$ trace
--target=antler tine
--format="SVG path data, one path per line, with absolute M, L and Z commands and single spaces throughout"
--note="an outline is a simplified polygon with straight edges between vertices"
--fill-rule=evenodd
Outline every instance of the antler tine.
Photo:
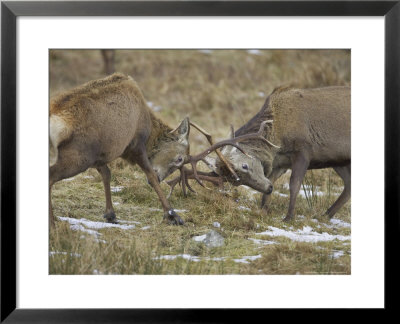
M 238 149 L 243 153 L 247 155 L 243 150 L 238 144 L 240 142 L 251 139 L 259 139 L 276 148 L 280 148 L 267 140 L 263 137 L 265 125 L 268 123 L 272 123 L 271 119 L 262 122 L 259 129 L 257 133 L 246 134 L 233 138 L 221 141 L 212 145 L 209 148 L 195 156 L 190 156 L 188 162 L 192 165 L 194 177 L 200 185 L 204 186 L 198 177 L 197 172 L 196 166 L 199 161 L 202 160 L 209 154 L 213 151 L 215 151 L 221 147 L 228 145 L 234 146 Z M 238 177 L 235 178 L 238 179 Z
M 184 167 L 178 170 L 180 170 L 181 174 L 173 179 L 169 181 L 165 182 L 170 186 L 170 190 L 167 199 L 169 199 L 174 189 L 177 184 L 183 182 L 181 181 L 185 181 L 187 188 L 191 191 L 195 193 L 197 192 L 189 185 L 189 179 L 195 179 L 193 170 L 190 170 Z M 216 176 L 211 173 L 199 172 L 198 177 L 203 180 L 210 182 L 215 185 L 217 186 L 221 186 L 222 185 L 224 180 L 219 176 Z M 186 191 L 184 191 L 184 195 L 186 198 Z M 182 172 L 186 174 L 182 177 Z
M 228 169 L 237 180 L 238 182 L 239 178 L 233 168 L 229 161 L 226 159 L 220 151 L 221 150 L 217 149 L 215 151 L 217 155 L 220 159 L 226 166 Z M 202 128 L 196 124 L 192 122 L 190 122 L 190 125 L 194 127 L 204 135 L 206 135 L 205 136 L 210 144 L 211 145 L 213 145 L 214 144 L 212 138 L 212 136 Z M 247 155 L 244 151 L 241 150 L 243 153 Z M 196 180 L 202 185 L 197 178 Z M 233 127 L 231 124 L 231 126 L 233 132 Z

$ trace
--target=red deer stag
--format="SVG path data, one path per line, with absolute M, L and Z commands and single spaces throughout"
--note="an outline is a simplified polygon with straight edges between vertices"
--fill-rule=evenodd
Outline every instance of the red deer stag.
M 344 183 L 344 189 L 342 193 L 326 213 L 330 218 L 350 199 L 351 185 L 351 138 L 350 134 L 351 114 L 350 110 L 351 94 L 351 87 L 330 87 L 310 89 L 278 88 L 268 97 L 260 111 L 252 118 L 235 132 L 232 131 L 232 138 L 240 137 L 255 131 L 264 123 L 268 126 L 262 134 L 267 141 L 248 140 L 241 143 L 241 151 L 234 147 L 225 146 L 221 152 L 225 160 L 208 158 L 208 164 L 212 166 L 215 173 L 207 173 L 201 174 L 204 180 L 214 176 L 213 183 L 219 183 L 214 179 L 218 175 L 222 178 L 218 181 L 228 181 L 235 185 L 246 185 L 262 193 L 262 207 L 267 208 L 271 186 L 288 168 L 292 170 L 290 181 L 290 199 L 289 206 L 285 221 L 293 219 L 296 198 L 299 192 L 301 184 L 307 170 L 332 167 L 342 179 Z M 188 171 L 185 176 L 186 182 L 188 178 L 194 178 L 193 171 Z M 178 179 L 169 182 L 172 190 Z
M 188 139 L 190 128 L 189 119 L 185 118 L 178 127 L 174 130 L 154 116 L 147 104 L 140 89 L 131 77 L 116 73 L 106 78 L 89 82 L 54 97 L 50 102 L 50 132 L 49 136 L 50 166 L 49 192 L 50 196 L 50 224 L 54 225 L 54 220 L 51 202 L 51 188 L 55 182 L 74 176 L 90 168 L 96 168 L 103 180 L 106 200 L 106 209 L 104 217 L 108 222 L 115 222 L 116 218 L 111 198 L 110 185 L 111 174 L 107 164 L 119 157 L 123 158 L 132 164 L 138 164 L 146 175 L 149 183 L 155 190 L 161 202 L 164 212 L 164 219 L 173 224 L 183 224 L 183 221 L 170 205 L 161 189 L 159 182 L 180 167 L 188 160 L 189 152 L 189 144 Z

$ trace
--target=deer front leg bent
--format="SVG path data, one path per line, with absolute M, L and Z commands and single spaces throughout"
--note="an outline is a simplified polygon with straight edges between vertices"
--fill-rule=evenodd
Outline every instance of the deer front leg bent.
M 150 184 L 156 192 L 159 198 L 163 208 L 164 212 L 164 220 L 171 224 L 176 225 L 182 225 L 185 223 L 178 214 L 171 207 L 162 190 L 157 176 L 151 165 L 149 159 L 148 161 L 147 154 L 144 147 L 139 157 L 138 158 L 137 163 L 142 169 L 145 173 Z

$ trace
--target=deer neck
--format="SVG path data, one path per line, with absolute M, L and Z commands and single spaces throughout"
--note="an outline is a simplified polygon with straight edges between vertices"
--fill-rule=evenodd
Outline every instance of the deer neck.
M 151 113 L 150 114 L 151 124 L 151 128 L 149 136 L 146 145 L 146 149 L 148 153 L 148 156 L 151 156 L 154 151 L 156 151 L 159 144 L 161 140 L 171 139 L 172 141 L 173 137 L 171 133 L 172 129 L 172 128 L 167 125 Z

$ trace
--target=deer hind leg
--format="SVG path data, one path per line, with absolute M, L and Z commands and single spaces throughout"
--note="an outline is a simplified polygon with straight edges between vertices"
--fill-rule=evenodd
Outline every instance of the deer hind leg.
M 272 173 L 268 176 L 268 178 L 274 186 L 275 181 L 288 170 L 284 168 L 282 169 L 273 169 Z M 262 197 L 261 204 L 261 208 L 268 212 L 268 208 L 270 204 L 271 196 L 271 194 L 263 194 Z
M 89 166 L 88 161 L 81 157 L 85 155 L 82 155 L 76 150 L 72 148 L 64 148 L 59 151 L 59 155 L 56 163 L 49 168 L 49 221 L 52 226 L 54 226 L 54 219 L 52 206 L 51 199 L 51 195 L 52 187 L 55 183 L 59 181 L 67 178 L 72 177 L 86 170 Z
M 111 196 L 110 182 L 111 176 L 111 172 L 107 165 L 104 165 L 96 168 L 97 170 L 100 174 L 102 178 L 103 183 L 105 192 L 106 203 L 106 207 L 105 214 L 102 216 L 110 223 L 117 223 L 116 216 L 113 208 Z
M 297 153 L 292 159 L 292 172 L 289 185 L 290 189 L 290 199 L 288 211 L 287 215 L 284 219 L 284 221 L 291 221 L 294 217 L 294 211 L 296 199 L 300 189 L 302 181 L 304 177 L 309 165 L 309 161 L 303 153 Z
M 181 218 L 171 207 L 166 197 L 161 188 L 158 178 L 149 161 L 147 155 L 144 145 L 139 149 L 139 154 L 134 162 L 138 164 L 145 173 L 150 184 L 156 192 L 159 198 L 163 208 L 164 212 L 164 220 L 167 220 L 169 224 L 178 225 L 183 225 L 184 221 Z
M 335 167 L 334 169 L 336 172 L 342 179 L 344 183 L 344 187 L 343 191 L 339 197 L 327 211 L 326 214 L 330 218 L 332 218 L 341 207 L 349 200 L 351 193 L 351 166 L 349 163 L 349 165 L 342 167 Z

